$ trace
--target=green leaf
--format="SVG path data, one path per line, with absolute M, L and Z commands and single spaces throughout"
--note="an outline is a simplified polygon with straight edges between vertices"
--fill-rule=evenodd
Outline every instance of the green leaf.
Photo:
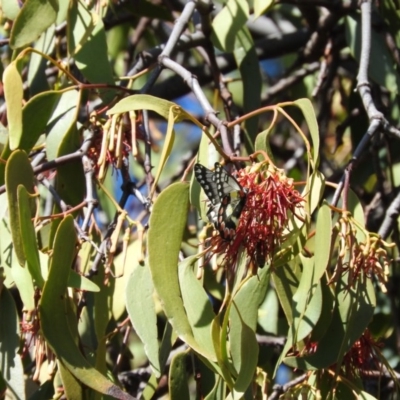
M 311 341 L 315 342 L 319 342 L 326 333 L 329 327 L 332 320 L 335 304 L 335 299 L 330 287 L 327 283 L 327 279 L 324 275 L 321 280 L 322 298 L 322 308 L 320 317 L 318 321 L 311 334 Z
M 186 372 L 187 367 L 186 362 L 187 354 L 183 352 L 175 355 L 172 360 L 169 375 L 169 395 L 171 400 L 190 399 L 189 391 L 188 382 L 188 378 Z
M 394 59 L 386 43 L 385 35 L 376 31 L 375 29 L 371 29 L 371 60 L 379 60 L 379 62 L 370 62 L 368 68 L 368 73 L 374 82 L 384 87 L 389 88 L 392 93 L 399 93 L 400 81 L 395 65 Z M 345 17 L 346 40 L 352 55 L 356 60 L 360 61 L 361 45 L 361 22 L 360 18 L 353 15 Z
M 75 399 L 81 399 L 85 398 L 84 395 L 84 389 L 79 381 L 59 360 L 57 363 L 61 377 L 63 388 L 65 392 L 66 398 Z
M 36 234 L 31 218 L 32 218 L 31 212 L 32 206 L 31 207 L 32 200 L 34 201 L 35 195 L 30 195 L 23 184 L 17 187 L 17 193 L 19 213 L 19 221 L 21 228 L 21 236 L 24 255 L 26 258 L 27 265 L 35 284 L 41 289 L 43 288 L 44 280 L 42 276 Z
M 18 316 L 16 307 L 12 296 L 8 289 L 2 286 L 2 282 L 0 280 L 0 344 L 0 374 L 6 382 L 9 390 L 19 399 L 25 399 L 25 385 L 24 372 L 21 357 L 18 353 L 20 342 L 19 344 L 20 330 Z
M 187 317 L 196 341 L 198 343 L 199 347 L 203 349 L 203 353 L 210 352 L 213 348 L 213 343 L 211 333 L 211 326 L 215 316 L 210 300 L 201 283 L 196 277 L 191 265 L 195 259 L 195 257 L 190 257 L 179 264 L 179 281 L 182 298 Z M 216 360 L 216 355 L 213 356 Z
M 18 15 L 20 11 L 20 5 L 18 1 L 19 0 L 1 0 L 1 8 L 4 15 L 7 19 L 14 20 Z
M 158 382 L 157 379 L 154 374 L 152 374 L 149 379 L 145 388 L 142 393 L 141 398 L 143 400 L 152 400 L 155 392 L 158 386 Z
M 313 281 L 316 282 L 322 277 L 328 267 L 331 255 L 332 235 L 332 218 L 331 211 L 329 207 L 325 201 L 318 211 L 317 222 L 316 226 L 314 251 L 315 257 L 315 276 Z
M 12 277 L 18 290 L 24 305 L 24 310 L 28 313 L 33 312 L 36 308 L 35 294 L 35 290 L 32 277 L 25 263 L 22 267 L 15 256 L 15 252 L 12 252 Z
M 287 264 L 283 265 L 278 268 L 275 268 L 272 273 L 272 277 L 275 289 L 289 325 L 293 323 L 292 303 L 292 299 L 299 285 L 301 274 L 300 266 L 297 263 L 296 259 Z
M 185 119 L 192 119 L 192 117 L 187 113 L 178 105 L 170 101 L 155 97 L 155 96 L 140 94 L 142 95 L 134 95 L 126 97 L 118 102 L 114 107 L 107 111 L 107 115 L 112 115 L 124 113 L 131 111 L 144 110 L 142 109 L 153 111 L 164 117 L 167 121 L 169 118 L 171 107 L 174 111 L 175 117 L 175 122 L 179 122 Z
M 312 104 L 309 99 L 304 98 L 294 101 L 294 104 L 299 107 L 302 111 L 307 123 L 312 142 L 313 164 L 313 168 L 317 169 L 319 164 L 320 144 L 320 138 L 318 124 Z
M 64 165 L 60 165 L 57 169 L 57 181 L 56 185 L 57 191 L 61 198 L 68 204 L 74 207 L 83 201 L 85 194 L 85 180 L 82 162 L 79 159 Z M 70 126 L 64 126 L 65 131 L 61 131 L 62 127 L 62 122 L 52 129 L 51 133 L 52 133 L 51 145 L 53 150 L 57 147 L 56 140 L 58 136 L 60 141 L 57 150 L 57 157 L 72 153 L 78 150 L 81 145 L 80 133 L 77 128 L 75 119 L 76 115 L 73 117 L 69 111 L 65 115 L 68 120 L 69 118 Z M 62 101 L 64 101 L 72 97 L 68 97 Z
M 56 26 L 61 24 L 65 21 L 66 21 L 68 13 L 68 10 L 70 2 L 69 0 L 58 0 L 59 4 L 59 10 L 57 14 L 56 25 L 55 23 Z
M 208 394 L 205 398 L 204 400 L 219 400 L 223 398 L 224 398 L 226 391 L 226 385 L 224 381 L 221 377 L 217 376 L 216 382 L 213 388 Z
M 39 305 L 39 311 L 43 336 L 57 357 L 79 381 L 91 388 L 101 393 L 111 395 L 119 399 L 132 399 L 131 396 L 125 393 L 96 370 L 91 365 L 82 355 L 71 331 L 77 327 L 70 326 L 67 318 L 66 311 L 68 298 L 66 293 L 68 279 L 72 264 L 75 257 L 76 247 L 76 237 L 73 218 L 69 216 L 64 219 L 60 223 L 54 240 L 53 255 L 47 280 L 43 290 Z
M 46 68 L 48 67 L 46 58 L 39 54 L 31 52 L 28 71 L 28 82 L 30 95 L 33 96 L 39 93 L 49 90 L 49 85 L 46 74 Z M 55 25 L 51 25 L 46 31 L 42 33 L 40 37 L 35 43 L 34 48 L 37 51 L 44 54 L 49 55 L 54 51 L 55 43 Z
M 214 44 L 218 49 L 228 52 L 232 52 L 234 49 L 234 45 L 236 37 L 240 29 L 244 26 L 248 19 L 249 15 L 249 8 L 248 3 L 244 0 L 228 0 L 223 8 L 214 19 L 212 24 L 213 32 L 211 37 Z
M 71 270 L 69 275 L 68 280 L 67 286 L 73 288 L 77 289 L 81 291 L 99 292 L 100 290 L 99 286 L 95 283 L 89 279 L 82 275 L 81 275 L 73 270 Z
M 168 122 L 167 129 L 163 146 L 157 170 L 152 187 L 150 197 L 151 197 L 158 184 L 159 179 L 166 163 L 172 151 L 173 146 L 175 138 L 174 125 L 177 118 L 179 118 L 179 113 L 175 113 L 175 110 L 172 106 L 169 110 L 168 118 Z
M 106 359 L 107 355 L 107 327 L 109 324 L 112 317 L 111 304 L 115 280 L 110 278 L 109 283 L 105 284 L 106 278 L 105 268 L 100 268 L 97 274 L 93 278 L 94 283 L 96 283 L 101 290 L 97 293 L 89 293 L 94 299 L 94 330 L 97 341 L 97 346 L 95 356 L 95 361 L 94 365 L 97 371 L 100 372 L 107 377 L 108 371 Z
M 187 213 L 189 202 L 189 198 L 188 194 L 189 186 L 187 183 L 176 183 L 171 185 L 161 193 L 155 202 L 149 224 L 148 240 L 149 264 L 155 289 L 161 299 L 164 310 L 171 324 L 178 334 L 180 338 L 195 350 L 210 360 L 216 359 L 209 348 L 205 353 L 199 346 L 194 337 L 182 300 L 178 276 L 178 258 L 184 231 L 186 227 Z
M 344 355 L 361 335 L 365 330 L 372 318 L 376 302 L 374 288 L 372 283 L 368 278 L 363 282 L 357 282 L 354 288 L 350 288 L 345 279 L 338 285 L 337 304 L 331 322 L 325 334 L 320 341 L 315 352 L 311 355 L 296 357 L 288 357 L 283 360 L 287 365 L 304 370 L 309 370 L 326 368 L 336 363 L 339 369 Z
M 271 123 L 268 127 L 268 128 L 261 132 L 256 136 L 255 143 L 255 151 L 265 151 L 272 161 L 274 158 L 271 150 L 269 144 L 269 137 L 271 134 L 274 127 L 274 123 Z
M 265 13 L 270 8 L 271 8 L 274 3 L 274 0 L 254 0 L 254 17 L 258 17 Z
M 229 346 L 234 368 L 238 374 L 234 387 L 236 392 L 243 394 L 249 385 L 254 374 L 258 358 L 258 345 L 255 336 L 259 307 L 264 299 L 269 282 L 270 272 L 268 268 L 264 268 L 259 270 L 258 276 L 253 276 L 243 284 L 233 298 L 230 308 L 229 321 Z
M 47 159 L 51 160 L 62 155 L 60 152 L 60 147 L 62 147 L 62 143 L 66 138 L 72 125 L 75 125 L 77 117 L 77 110 L 79 109 L 80 93 L 74 89 L 60 94 L 59 100 L 51 115 L 48 122 L 48 132 L 46 140 L 46 149 Z
M 23 245 L 23 235 L 21 230 L 22 228 L 20 223 L 18 201 L 17 189 L 20 184 L 24 186 L 29 193 L 34 193 L 34 177 L 32 168 L 27 155 L 24 151 L 17 150 L 10 156 L 6 164 L 5 177 L 8 202 L 10 225 L 13 241 L 14 248 L 20 265 L 23 266 L 26 260 Z M 31 207 L 31 217 L 35 216 L 35 208 Z
M 58 10 L 58 0 L 52 0 L 45 1 L 39 0 L 26 0 L 13 25 L 10 38 L 10 47 L 13 49 L 21 48 L 33 42 L 51 25 L 55 22 Z
M 254 330 L 249 327 L 243 322 L 241 332 L 241 340 L 242 346 L 240 371 L 239 369 L 238 374 L 234 387 L 234 391 L 235 395 L 242 396 L 248 388 L 253 380 L 256 370 L 258 358 L 259 348 Z
M 91 83 L 99 83 L 114 84 L 113 73 L 108 58 L 106 37 L 102 20 L 100 16 L 94 12 L 87 9 L 83 2 L 74 1 L 70 3 L 67 24 L 67 36 L 69 56 L 74 58 L 77 66 L 86 79 Z M 111 90 L 106 95 L 106 101 L 112 100 L 114 95 Z
M 115 320 L 118 321 L 128 309 L 128 313 L 129 313 L 127 301 L 128 291 L 133 289 L 131 275 L 136 269 L 143 256 L 142 253 L 142 242 L 139 240 L 133 240 L 128 246 L 126 252 L 119 253 L 114 259 L 114 273 L 120 278 L 115 279 L 113 299 L 112 302 L 112 313 Z M 125 293 L 125 296 L 121 296 L 121 293 Z M 89 250 L 92 250 L 90 245 Z M 91 267 L 89 263 L 88 268 Z M 101 240 L 100 236 L 98 239 Z
M 30 99 L 23 109 L 23 127 L 21 137 L 17 147 L 28 152 L 30 151 L 37 142 L 40 136 L 44 133 L 54 109 L 62 94 L 61 92 L 55 91 L 48 91 L 37 95 Z
M 291 329 L 291 335 L 292 345 L 302 340 L 313 330 L 317 323 L 321 314 L 322 306 L 322 295 L 321 286 L 318 279 L 316 282 L 315 265 L 314 259 L 309 259 L 305 257 L 301 257 L 302 260 L 303 270 L 299 286 L 293 297 L 293 323 Z
M 259 308 L 258 313 L 258 323 L 262 328 L 266 332 L 276 335 L 278 335 L 279 311 L 279 302 L 275 290 L 269 290 L 263 302 Z
M 217 359 L 218 365 L 220 369 L 220 374 L 223 378 L 229 388 L 233 389 L 234 384 L 232 375 L 230 371 L 226 347 L 227 345 L 226 335 L 227 333 L 228 318 L 225 318 L 223 327 L 221 326 L 220 319 L 220 315 L 216 315 L 213 321 L 211 328 L 213 343 L 213 345 Z
M 9 145 L 11 150 L 16 149 L 19 145 L 22 133 L 23 122 L 22 121 L 22 111 L 23 89 L 23 83 L 17 68 L 16 62 L 12 62 L 5 68 L 3 75 L 4 93 L 7 109 L 7 114 L 9 137 Z
M 154 288 L 152 283 L 150 270 L 148 266 L 141 266 L 137 263 L 128 280 L 125 292 L 126 304 L 126 308 L 134 329 L 136 333 L 144 344 L 144 348 L 154 375 L 159 378 L 163 372 L 160 365 L 159 348 L 158 340 L 157 317 L 153 296 Z
M 242 80 L 243 88 L 243 105 L 244 113 L 248 113 L 259 108 L 261 104 L 261 94 L 262 84 L 259 61 L 255 48 L 253 40 L 249 30 L 246 26 L 242 26 L 236 35 L 234 53 L 235 59 L 239 69 Z M 258 117 L 254 117 L 245 121 L 246 131 L 248 137 L 249 143 L 252 147 L 258 130 Z
M 319 205 L 325 188 L 325 178 L 321 172 L 315 170 L 311 175 L 309 181 L 310 185 L 308 186 L 310 191 L 308 201 L 308 212 L 310 216 Z

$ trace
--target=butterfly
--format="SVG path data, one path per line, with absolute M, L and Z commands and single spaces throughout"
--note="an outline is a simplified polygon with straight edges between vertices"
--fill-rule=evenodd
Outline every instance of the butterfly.
M 215 163 L 215 171 L 210 170 L 202 165 L 197 163 L 194 167 L 194 171 L 196 179 L 200 184 L 211 203 L 207 213 L 208 218 L 223 239 L 231 241 L 234 237 L 238 221 L 246 201 L 247 195 L 246 189 L 243 188 L 234 177 L 227 172 L 219 163 Z

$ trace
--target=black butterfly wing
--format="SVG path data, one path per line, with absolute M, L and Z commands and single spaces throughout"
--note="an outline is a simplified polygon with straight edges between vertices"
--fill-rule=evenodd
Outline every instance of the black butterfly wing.
M 221 207 L 220 214 L 226 225 L 231 229 L 235 229 L 246 201 L 246 192 L 235 178 L 226 171 L 220 164 L 216 163 L 215 166 L 215 172 L 218 192 L 221 199 Z
M 215 173 L 202 165 L 197 163 L 194 167 L 195 176 L 197 180 L 203 189 L 207 197 L 213 205 L 220 203 L 220 197 L 217 185 Z
M 199 163 L 194 166 L 195 176 L 211 203 L 207 215 L 210 221 L 219 232 L 222 238 L 228 240 L 232 240 L 242 210 L 246 200 L 246 193 L 234 177 L 229 174 L 219 163 L 215 163 L 215 171 L 211 171 Z
M 202 165 L 197 163 L 194 167 L 195 176 L 197 181 L 199 182 L 211 204 L 207 212 L 207 216 L 209 220 L 214 226 L 219 231 L 218 216 L 219 212 L 221 203 L 219 193 L 217 187 L 216 178 L 215 173 Z

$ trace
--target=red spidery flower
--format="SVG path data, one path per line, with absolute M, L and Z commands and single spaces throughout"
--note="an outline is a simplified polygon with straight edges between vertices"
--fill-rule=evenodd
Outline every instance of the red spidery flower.
M 373 369 L 377 369 L 379 365 L 377 358 L 377 353 L 379 353 L 382 345 L 373 338 L 369 330 L 367 328 L 362 336 L 355 342 L 351 348 L 344 357 L 343 361 L 343 365 L 347 373 L 353 375 L 358 375 L 364 371 L 367 371 Z
M 219 233 L 211 239 L 212 253 L 217 254 L 224 254 L 225 267 L 234 269 L 239 253 L 243 249 L 253 264 L 263 268 L 266 261 L 270 261 L 275 251 L 285 241 L 288 232 L 287 228 L 290 220 L 302 206 L 303 198 L 293 185 L 293 179 L 287 177 L 283 171 L 265 162 L 250 166 L 238 171 L 235 182 L 239 184 L 237 192 L 229 192 L 225 197 L 219 192 L 221 205 L 217 205 L 212 199 L 212 188 L 208 187 L 205 174 L 209 175 L 208 180 L 217 181 L 217 188 L 219 183 L 218 177 L 213 177 L 212 172 L 197 164 L 195 171 L 199 181 L 212 203 L 208 212 L 209 218 Z M 228 217 L 227 209 L 235 194 L 240 199 L 236 201 L 236 207 L 232 206 Z M 221 167 L 217 163 L 216 172 Z M 245 201 L 242 200 L 244 192 Z M 223 181 L 224 177 L 219 179 Z

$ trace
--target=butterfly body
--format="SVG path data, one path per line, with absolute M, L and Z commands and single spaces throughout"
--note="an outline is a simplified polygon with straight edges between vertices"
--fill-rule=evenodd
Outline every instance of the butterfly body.
M 228 240 L 232 240 L 234 236 L 239 219 L 241 213 L 245 204 L 247 195 L 245 190 L 232 175 L 229 174 L 219 163 L 215 163 L 215 170 L 212 171 L 200 164 L 195 164 L 194 168 L 195 176 L 211 203 L 207 213 L 208 218 L 223 239 Z

